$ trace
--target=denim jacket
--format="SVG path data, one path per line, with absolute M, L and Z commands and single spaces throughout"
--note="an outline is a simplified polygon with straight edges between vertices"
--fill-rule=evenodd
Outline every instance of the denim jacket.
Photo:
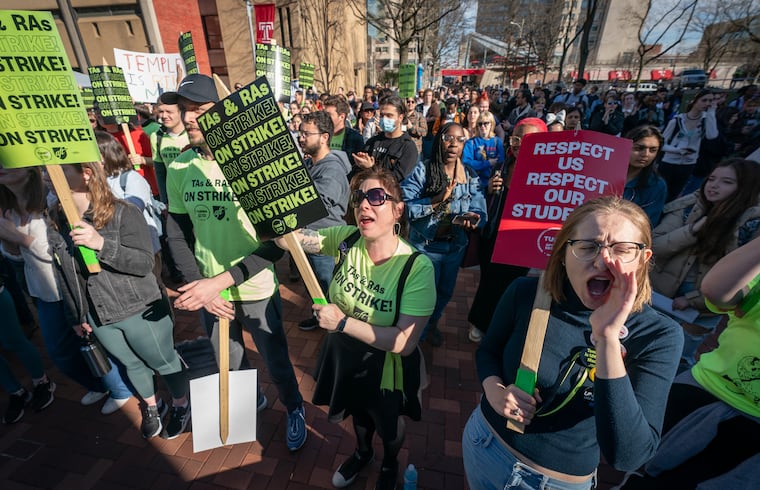
M 50 228 L 48 235 L 52 255 L 54 259 L 56 275 L 62 290 L 67 320 L 71 325 L 86 323 L 88 311 L 102 325 L 118 322 L 143 311 L 162 296 L 153 272 L 154 256 L 148 227 L 142 213 L 133 205 L 117 199 L 113 219 L 98 232 L 104 239 L 103 248 L 96 254 L 102 271 L 91 275 L 81 260 L 81 255 L 68 234 L 69 227 L 61 215 L 57 221 L 58 229 Z M 82 219 L 91 224 L 91 215 L 89 210 Z
M 401 184 L 402 194 L 406 207 L 407 216 L 410 222 L 409 240 L 416 246 L 435 240 L 437 231 L 440 224 L 450 224 L 453 217 L 466 212 L 473 212 L 480 215 L 479 229 L 483 228 L 487 219 L 485 198 L 481 190 L 477 174 L 465 166 L 467 174 L 467 183 L 457 185 L 452 192 L 452 200 L 448 210 L 441 215 L 431 203 L 431 197 L 422 197 L 426 179 L 426 166 L 424 162 L 420 162 Z M 466 246 L 468 242 L 468 236 L 463 227 L 457 226 L 451 226 L 451 242 L 457 245 Z

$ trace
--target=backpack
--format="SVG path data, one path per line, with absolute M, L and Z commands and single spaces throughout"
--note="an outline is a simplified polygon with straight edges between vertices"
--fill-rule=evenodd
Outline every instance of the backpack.
M 400 304 L 406 280 L 416 259 L 422 253 L 418 251 L 414 251 L 409 257 L 403 268 L 399 278 L 396 294 L 396 308 L 392 325 L 396 325 L 398 321 L 400 313 Z M 338 272 L 345 260 L 347 254 L 349 250 L 358 240 L 360 236 L 360 231 L 356 230 L 339 244 L 338 248 L 339 252 L 339 258 L 333 270 L 333 276 Z
M 149 202 L 145 204 L 145 208 L 153 221 L 160 237 L 163 233 L 162 214 L 166 208 L 165 204 L 151 196 Z M 125 196 L 126 196 L 126 187 L 128 175 L 131 170 L 126 172 L 121 172 L 119 179 L 120 186 Z

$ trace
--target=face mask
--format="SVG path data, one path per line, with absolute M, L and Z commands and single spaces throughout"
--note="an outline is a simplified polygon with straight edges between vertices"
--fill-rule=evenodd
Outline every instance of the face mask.
M 381 118 L 379 122 L 379 126 L 381 130 L 381 131 L 385 132 L 390 133 L 394 131 L 396 126 L 396 122 L 392 119 L 388 118 Z

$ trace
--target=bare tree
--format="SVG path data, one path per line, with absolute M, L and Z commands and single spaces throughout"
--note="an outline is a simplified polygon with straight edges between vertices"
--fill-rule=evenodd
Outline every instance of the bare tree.
M 461 37 L 454 33 L 463 33 L 467 25 L 465 14 L 473 4 L 473 0 L 463 0 L 462 7 L 450 13 L 441 19 L 438 25 L 422 31 L 419 38 L 420 53 L 423 59 L 427 60 L 430 73 L 435 73 L 444 58 L 455 57 L 461 44 Z M 432 10 L 425 13 L 431 17 L 436 15 L 436 10 Z
M 740 30 L 733 22 L 733 13 L 728 9 L 724 2 L 711 1 L 707 3 L 702 2 L 696 13 L 689 28 L 696 33 L 701 33 L 701 39 L 695 55 L 705 72 L 713 70 L 724 57 L 734 51 L 741 35 Z
M 578 66 L 578 76 L 582 77 L 585 70 L 585 66 L 587 62 L 589 53 L 589 41 L 591 32 L 591 28 L 597 12 L 599 4 L 599 0 L 588 0 L 586 9 L 584 22 L 581 27 L 580 56 Z
M 546 2 L 540 2 L 532 7 L 525 18 L 526 39 L 529 46 L 529 56 L 531 51 L 536 55 L 536 66 L 542 65 L 543 77 L 542 82 L 545 83 L 546 79 L 547 70 L 553 61 L 555 49 L 560 39 L 554 29 L 549 26 L 561 25 L 562 11 L 564 0 L 551 0 Z
M 337 89 L 337 80 L 340 75 L 338 68 L 340 58 L 346 57 L 345 42 L 345 32 L 346 12 L 345 3 L 339 0 L 311 0 L 299 3 L 301 18 L 305 36 L 314 40 L 314 51 L 309 55 L 315 62 L 315 81 L 321 81 L 324 89 L 330 93 L 334 93 Z
M 562 81 L 564 67 L 568 52 L 572 46 L 583 32 L 583 23 L 574 24 L 573 22 L 572 11 L 565 12 L 565 20 L 561 25 L 561 29 L 558 43 L 559 41 L 561 48 L 561 55 L 558 70 L 558 82 Z
M 678 0 L 675 4 L 665 7 L 662 13 L 652 13 L 653 0 L 643 2 L 645 6 L 643 13 L 635 20 L 639 23 L 638 34 L 638 40 L 639 44 L 637 50 L 638 63 L 637 72 L 637 87 L 645 65 L 662 57 L 682 42 L 694 17 L 698 0 Z M 664 4 L 658 2 L 658 8 Z M 670 41 L 664 42 L 667 38 Z
M 348 0 L 348 3 L 355 15 L 362 23 L 371 25 L 396 43 L 400 50 L 400 64 L 406 64 L 408 60 L 408 53 L 409 45 L 418 38 L 427 30 L 432 28 L 448 15 L 460 9 L 463 4 L 457 0 L 376 0 L 374 10 L 365 8 L 366 0 Z

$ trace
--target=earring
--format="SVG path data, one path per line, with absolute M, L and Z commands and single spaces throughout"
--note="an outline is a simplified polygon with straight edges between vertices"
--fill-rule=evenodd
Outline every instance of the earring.
M 401 225 L 399 222 L 395 222 L 394 225 L 393 229 L 394 235 L 399 235 L 401 230 Z

